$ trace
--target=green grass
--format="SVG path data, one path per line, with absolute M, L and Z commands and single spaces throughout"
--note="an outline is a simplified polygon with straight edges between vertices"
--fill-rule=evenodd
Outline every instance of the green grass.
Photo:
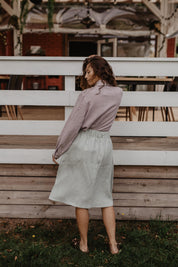
M 42 266 L 46 267 L 69 266 L 83 266 L 100 267 L 104 266 L 133 267 L 137 266 L 150 267 L 178 267 L 178 238 L 177 234 L 178 226 L 177 222 L 163 222 L 159 221 L 141 222 L 136 222 L 132 221 L 126 222 L 117 222 L 117 240 L 120 244 L 121 251 L 119 255 L 111 255 L 108 250 L 108 241 L 102 221 L 91 221 L 89 229 L 89 244 L 90 254 L 84 254 L 72 247 L 71 242 L 73 238 L 78 237 L 78 232 L 75 220 L 13 220 L 0 219 L 0 267 L 11 267 L 15 266 L 34 267 Z

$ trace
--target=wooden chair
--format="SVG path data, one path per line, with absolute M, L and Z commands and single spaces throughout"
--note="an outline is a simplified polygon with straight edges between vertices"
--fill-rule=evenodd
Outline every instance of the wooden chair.
M 148 119 L 148 117 L 149 107 L 139 107 L 138 112 L 138 121 L 147 121 Z
M 163 121 L 175 121 L 175 118 L 174 113 L 172 107 L 161 107 L 161 112 Z
M 127 120 L 132 121 L 133 119 L 133 114 L 136 115 L 136 112 L 135 107 L 126 107 L 124 108 L 119 108 L 119 109 L 116 116 L 117 119 L 121 118 L 125 118 L 126 122 Z
M 18 113 L 19 113 L 22 120 L 23 120 L 23 116 L 22 114 L 21 107 L 19 106 L 9 105 L 5 105 L 5 109 L 8 116 L 8 119 L 12 119 L 15 120 L 19 118 L 17 117 Z M 7 90 L 21 90 L 22 83 L 23 77 L 24 76 L 15 75 L 11 75 L 8 85 Z
M 174 115 L 173 108 L 171 107 L 161 107 L 161 113 L 163 121 L 175 121 L 175 117 Z M 173 81 L 165 85 L 164 90 L 164 92 L 173 92 L 178 91 L 178 79 L 176 76 Z

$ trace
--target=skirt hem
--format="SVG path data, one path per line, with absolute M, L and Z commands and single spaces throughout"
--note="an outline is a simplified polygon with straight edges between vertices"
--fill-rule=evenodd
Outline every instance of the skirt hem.
M 113 203 L 109 204 L 103 204 L 105 205 L 101 204 L 103 205 L 100 204 L 89 206 L 78 205 L 69 201 L 66 201 L 58 200 L 54 198 L 50 198 L 48 199 L 54 202 L 57 202 L 64 203 L 64 204 L 79 208 L 89 209 L 94 208 L 104 208 L 113 206 Z

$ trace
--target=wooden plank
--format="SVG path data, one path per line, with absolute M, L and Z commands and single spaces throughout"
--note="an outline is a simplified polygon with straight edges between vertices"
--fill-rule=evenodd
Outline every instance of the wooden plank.
M 126 179 L 128 178 L 119 179 L 115 178 L 117 179 L 114 179 L 114 183 L 113 192 L 116 193 L 170 193 L 174 194 L 178 193 L 178 180 L 164 179 L 163 180 L 159 179 Z M 49 192 L 54 184 L 55 180 L 55 177 L 0 177 L 0 190 L 15 190 L 19 191 L 22 190 L 22 191 L 26 190 L 35 191 L 47 191 Z
M 11 6 L 3 0 L 1 0 L 1 4 L 3 9 L 8 13 L 8 15 L 12 16 L 15 15 L 15 10 L 11 8 Z
M 10 135 L 4 135 L 0 137 L 0 148 L 16 149 L 47 149 L 53 149 L 54 152 L 56 145 L 56 144 L 58 137 L 59 136 L 31 136 L 27 135 L 23 136 L 14 135 L 16 136 Z
M 52 158 L 52 154 L 54 153 L 54 149 L 49 150 L 43 149 L 0 149 L 0 163 L 7 163 L 22 164 L 26 163 L 27 164 L 51 164 L 53 163 Z
M 149 11 L 150 9 L 152 13 L 156 15 L 156 16 L 161 22 L 162 23 L 163 23 L 163 19 L 164 20 L 162 16 L 163 15 L 161 11 L 162 11 L 161 8 L 157 7 L 157 5 L 147 0 L 143 0 L 142 2 L 149 8 Z
M 146 82 L 171 82 L 173 81 L 173 78 L 169 78 L 163 77 L 164 78 L 156 77 L 145 77 L 147 78 L 143 77 L 123 77 L 119 76 L 115 78 L 117 79 L 116 80 L 120 82 L 120 81 L 122 82 L 123 81 L 127 82 L 128 81 L 139 82 L 139 81 L 143 82 L 147 81 Z
M 114 177 L 119 178 L 144 178 L 151 179 L 149 178 L 171 179 L 178 179 L 178 167 L 170 166 L 167 167 L 163 166 L 160 167 L 156 166 L 114 166 Z M 0 176 L 20 176 L 41 177 L 39 176 L 48 177 L 56 177 L 58 166 L 56 165 L 49 165 L 39 164 L 34 165 L 28 164 L 0 164 Z
M 139 165 L 162 166 L 178 166 L 178 151 L 148 151 L 144 150 L 140 151 L 132 150 L 113 150 L 113 155 L 114 165 Z M 3 163 L 10 164 L 52 164 L 52 155 L 55 149 L 0 149 L 0 163 L 5 164 Z M 61 159 L 58 159 L 59 164 Z
M 1 121 L 0 122 L 0 135 L 32 135 L 32 136 L 36 135 L 45 136 L 49 135 L 51 136 L 56 135 L 54 136 L 59 135 L 63 128 L 65 123 L 65 121 L 45 121 L 37 120 L 33 121 L 31 120 L 15 121 L 3 120 Z
M 17 75 L 15 74 L 28 75 L 79 75 L 81 74 L 83 58 L 69 57 L 45 57 L 45 61 L 43 57 L 35 57 L 35 59 L 32 57 L 0 57 L 0 73 L 2 74 Z
M 113 193 L 114 205 L 114 206 L 123 207 L 123 206 L 128 207 L 138 207 L 142 206 L 147 207 L 178 207 L 178 194 L 153 194 L 133 193 Z M 49 197 L 49 192 L 23 191 L 0 191 L 0 205 L 35 205 L 54 205 L 53 202 L 48 199 Z M 56 205 L 60 206 L 64 204 L 55 201 L 55 205 Z
M 178 136 L 178 124 L 175 122 L 153 122 L 149 121 L 145 122 L 141 122 L 129 121 L 130 122 L 124 121 L 115 121 L 112 126 L 110 131 L 110 135 L 113 136 L 128 136 L 132 137 L 137 136 L 148 136 L 152 137 L 157 136 L 157 137 L 166 136 Z
M 74 207 L 70 206 L 61 206 L 41 205 L 0 205 L 0 215 L 2 219 L 2 217 L 11 218 L 67 218 L 65 219 L 75 218 L 75 211 Z
M 149 121 L 145 122 L 128 121 L 130 122 L 124 121 L 114 121 L 113 125 L 110 131 L 110 136 L 127 136 L 134 137 L 138 136 L 142 137 L 143 136 L 148 136 L 152 137 L 157 136 L 157 137 L 166 136 L 178 136 L 178 122 L 153 122 Z M 46 136 L 51 135 L 49 136 L 55 135 L 53 136 L 59 135 L 62 130 L 64 126 L 65 121 L 57 121 L 25 120 L 18 121 L 0 120 L 0 135 L 37 135 Z
M 121 207 L 176 207 L 177 209 L 178 205 L 178 194 L 172 194 L 174 193 L 166 194 L 155 194 L 149 193 L 151 194 L 137 193 L 113 193 L 114 205 L 114 206 Z
M 0 105 L 20 105 L 43 106 L 74 106 L 77 98 L 80 92 L 75 90 L 73 87 L 73 91 L 48 91 L 40 90 L 42 91 L 34 90 L 0 90 Z M 144 92 L 141 91 L 127 92 L 124 91 L 122 100 L 121 101 L 121 106 L 133 106 L 138 107 L 142 106 L 149 107 L 155 107 L 159 106 L 160 107 L 164 106 L 170 107 L 168 106 L 177 107 L 178 105 L 177 98 L 178 96 L 178 92 L 152 92 L 148 91 Z
M 115 208 L 116 214 L 116 219 L 125 220 L 151 220 L 155 219 L 162 220 L 173 220 L 177 221 L 178 219 L 178 208 L 168 208 L 162 207 L 164 208 L 142 207 L 127 207 L 129 208 L 123 207 L 117 207 L 119 208 Z
M 167 167 L 163 166 L 160 167 L 156 166 L 114 166 L 114 177 L 123 178 L 145 178 L 149 179 L 151 178 L 170 179 L 178 179 L 178 167 L 168 166 Z
M 51 165 L 39 164 L 41 165 L 35 164 L 17 164 L 0 164 L 0 176 L 7 176 L 18 177 L 23 176 L 23 177 L 27 176 L 34 177 L 41 177 L 39 176 L 46 177 L 56 177 L 58 166 L 53 164 Z
M 12 177 L 0 177 L 0 190 L 15 190 L 22 191 L 26 190 L 31 191 L 47 191 L 49 192 L 52 188 L 53 184 L 54 186 L 55 178 L 53 177 Z
M 117 221 L 118 220 L 143 220 L 141 221 L 148 220 L 173 220 L 177 221 L 178 219 L 178 208 L 165 208 L 141 207 L 115 207 L 115 212 Z M 91 212 L 91 217 L 95 218 L 96 219 L 101 219 L 101 211 L 100 211 L 97 209 L 92 209 Z
M 65 76 L 65 91 L 70 92 L 74 91 L 72 90 L 74 89 L 75 91 L 75 76 Z M 66 120 L 69 116 L 71 112 L 72 108 L 73 107 L 65 107 L 65 118 Z
M 114 165 L 141 165 L 160 166 L 178 166 L 178 151 L 150 151 L 144 150 L 140 151 L 132 150 L 113 150 Z
M 24 105 L 31 106 L 74 106 L 75 103 L 78 96 L 80 92 L 69 92 L 61 90 L 60 91 L 56 91 L 36 90 L 1 90 L 0 93 L 0 105 L 21 105 L 26 106 Z
M 178 92 L 151 92 L 145 91 L 147 92 L 136 91 L 133 92 L 124 92 L 123 97 L 121 102 L 121 106 L 133 106 L 138 107 L 142 106 L 149 107 L 156 107 L 167 106 L 177 107 L 178 103 L 176 98 L 178 97 Z
M 5 74 L 40 75 L 81 75 L 83 60 L 86 58 L 82 57 L 27 57 L 0 57 L 0 72 L 3 76 Z M 178 62 L 177 58 L 155 58 L 125 57 L 115 58 L 109 57 L 111 58 L 106 58 L 111 65 L 116 76 L 154 76 L 178 76 Z
M 49 192 L 23 191 L 0 191 L 0 205 L 23 205 L 53 205 L 53 202 L 48 199 L 49 197 Z M 55 202 L 57 203 L 55 204 L 59 206 L 64 205 L 64 204 Z
M 178 151 L 178 138 L 176 137 L 130 137 L 112 137 L 113 147 L 114 150 L 137 150 L 164 151 Z
M 66 219 L 75 218 L 75 211 L 74 207 L 70 206 L 57 206 L 53 205 L 53 206 L 48 205 L 44 206 L 33 205 L 0 205 L 0 212 L 1 218 L 45 218 L 61 219 L 68 218 Z M 134 208 L 128 207 L 116 207 L 115 209 L 116 215 L 116 219 L 121 220 L 148 220 L 152 219 L 171 220 L 178 220 L 178 208 L 164 208 L 132 207 Z M 101 209 L 90 209 L 89 211 L 91 219 L 102 219 L 101 213 Z
M 113 192 L 126 192 L 126 193 L 130 192 L 137 193 L 135 192 L 142 193 L 178 193 L 178 180 L 170 180 L 163 179 L 165 180 L 157 179 L 129 179 L 125 178 L 123 179 L 114 179 L 114 183 Z
M 176 137 L 140 137 L 111 137 L 113 145 L 113 149 L 116 150 L 141 150 L 162 151 L 177 151 L 178 149 L 178 138 Z M 47 149 L 51 149 L 55 150 L 56 144 L 58 137 L 59 136 L 31 136 L 27 135 L 23 136 L 15 135 L 16 136 L 10 135 L 3 135 L 0 139 L 0 148 L 13 149 Z

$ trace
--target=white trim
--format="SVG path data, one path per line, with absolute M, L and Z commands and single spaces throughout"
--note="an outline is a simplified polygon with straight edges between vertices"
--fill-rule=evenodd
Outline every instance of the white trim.
M 106 39 L 102 40 L 98 40 L 97 43 L 97 53 L 98 55 L 103 57 L 104 56 L 100 53 L 102 52 L 101 50 L 102 44 L 105 44 L 112 43 L 113 53 L 112 57 L 113 55 L 113 57 L 117 57 L 117 38 L 109 38 L 109 40 L 108 38 L 106 42 Z
M 136 122 L 115 121 L 110 131 L 110 136 L 128 136 L 137 137 L 138 136 L 163 137 L 167 136 L 174 137 L 178 136 L 178 123 L 176 122 Z M 58 136 L 64 127 L 65 121 L 43 121 L 35 120 L 37 121 L 27 120 L 0 120 L 0 135 L 30 135 L 35 136 L 33 135 L 50 136 Z
M 6 74 L 13 75 L 58 75 L 74 76 L 82 74 L 82 65 L 85 58 L 81 57 L 0 57 L 0 74 L 2 75 Z M 125 58 L 121 57 L 111 58 L 106 58 L 111 65 L 116 76 L 178 76 L 178 58 Z
M 134 30 L 136 31 L 128 30 L 118 30 L 106 28 L 101 28 L 103 27 L 98 28 L 82 29 L 78 28 L 76 29 L 72 28 L 62 27 L 58 24 L 54 24 L 54 26 L 51 30 L 51 32 L 55 33 L 72 34 L 86 34 L 99 35 L 97 34 L 104 35 L 111 35 L 123 37 L 126 36 L 140 37 L 141 36 L 149 36 L 154 32 L 147 30 Z M 50 32 L 48 28 L 46 29 L 35 29 L 25 28 L 24 30 L 24 34 L 27 33 L 48 33 Z
M 148 166 L 146 165 L 155 166 L 178 166 L 178 151 L 151 151 L 145 150 L 147 151 L 131 150 L 113 150 L 114 164 L 115 165 L 143 165 Z
M 46 136 L 44 135 L 58 136 L 64 127 L 65 121 L 43 121 L 35 120 L 37 121 L 28 120 L 24 121 L 26 120 L 0 120 L 0 135 L 39 135 Z
M 177 100 L 178 96 L 178 92 L 153 92 L 147 91 L 143 92 L 139 91 L 134 92 L 130 91 L 132 92 L 124 92 L 121 104 L 121 106 L 138 106 L 136 107 L 143 106 L 147 107 L 166 106 L 178 107 L 178 102 Z
M 149 151 L 127 150 L 113 150 L 114 165 L 134 165 L 167 166 L 178 166 L 178 151 Z M 52 155 L 55 150 L 47 149 L 0 149 L 0 163 L 13 164 L 52 164 Z M 60 164 L 60 159 L 58 161 Z
M 115 121 L 110 131 L 110 135 L 113 136 L 137 136 L 142 137 L 140 136 L 159 137 L 166 137 L 164 136 L 174 137 L 178 136 L 178 123 L 176 122 L 154 122 L 148 121 L 144 122 L 135 122 L 131 121 L 127 122 L 123 121 Z
M 0 105 L 21 105 L 44 106 L 74 106 L 77 98 L 81 91 L 75 91 L 74 92 L 75 88 L 72 82 L 68 89 L 67 87 L 65 91 L 45 91 L 29 90 L 25 91 L 21 90 L 22 91 L 16 90 L 0 90 Z M 140 107 L 138 106 L 148 107 L 165 106 L 170 107 L 168 106 L 177 107 L 178 105 L 178 92 L 157 92 L 145 91 L 147 92 L 139 91 L 134 92 L 124 92 L 123 97 L 121 102 L 121 106 L 135 106 Z
M 151 2 L 147 0 L 142 0 L 143 3 L 150 9 L 153 14 L 155 14 L 161 21 L 161 17 L 162 18 L 160 9 L 154 4 Z
M 44 91 L 30 90 L 26 91 L 6 90 L 0 90 L 0 105 L 19 105 L 46 106 L 74 106 L 78 93 L 78 92 L 55 91 Z
M 2 7 L 10 16 L 15 15 L 15 10 L 13 10 L 9 4 L 8 4 L 3 0 L 1 0 L 1 5 Z

